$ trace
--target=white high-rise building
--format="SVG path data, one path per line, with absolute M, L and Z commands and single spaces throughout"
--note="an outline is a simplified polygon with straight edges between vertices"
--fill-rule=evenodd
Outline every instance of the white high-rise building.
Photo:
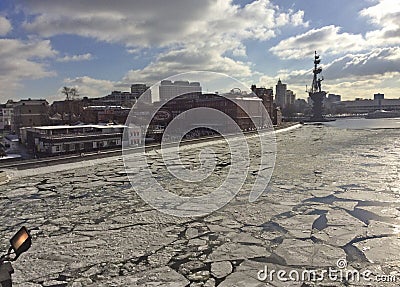
M 163 80 L 160 85 L 159 88 L 159 97 L 161 102 L 164 102 L 169 100 L 177 96 L 182 95 L 190 95 L 194 97 L 199 95 L 202 91 L 202 87 L 201 87 L 199 82 L 179 81 L 175 81 L 175 82 L 168 80 Z
M 277 84 L 276 86 L 276 90 L 275 97 L 277 106 L 284 108 L 286 103 L 285 104 L 286 97 L 287 85 L 282 83 L 280 79 L 279 79 Z

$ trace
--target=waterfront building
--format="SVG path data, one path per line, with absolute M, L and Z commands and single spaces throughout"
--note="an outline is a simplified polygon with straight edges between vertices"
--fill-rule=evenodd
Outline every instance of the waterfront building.
M 400 111 L 400 99 L 373 99 L 375 100 L 369 99 L 358 99 L 351 101 L 344 101 L 340 102 L 340 106 L 348 113 L 360 114 L 373 112 L 377 110 L 381 110 L 382 109 L 388 111 Z
M 217 94 L 210 93 L 208 94 L 200 94 L 196 99 L 189 95 L 185 95 L 177 97 L 165 103 L 161 103 L 158 111 L 151 121 L 149 131 L 147 137 L 151 137 L 158 141 L 160 140 L 164 130 L 173 119 L 182 113 L 189 110 L 203 107 L 216 109 L 228 116 L 244 131 L 252 130 L 267 126 L 271 124 L 267 119 L 267 114 L 264 109 L 262 100 L 254 96 L 237 97 L 221 96 Z M 221 131 L 230 132 L 236 131 L 231 122 L 227 121 L 223 122 L 216 120 L 212 124 Z M 193 124 L 197 123 L 204 123 L 204 118 L 190 118 L 190 120 Z M 211 131 L 208 128 L 198 132 L 198 135 L 205 135 Z M 247 113 L 239 106 L 243 106 Z M 210 123 L 210 117 L 206 120 Z M 184 119 L 181 119 L 184 127 Z M 178 127 L 181 124 L 177 122 Z
M 122 146 L 122 137 L 125 125 L 77 125 L 75 126 L 65 125 L 59 126 L 42 126 L 21 128 L 21 142 L 33 153 L 47 156 L 52 155 L 87 152 L 120 147 Z

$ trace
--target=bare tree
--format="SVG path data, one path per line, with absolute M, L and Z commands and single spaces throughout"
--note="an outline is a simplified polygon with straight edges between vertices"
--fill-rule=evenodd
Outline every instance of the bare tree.
M 80 95 L 79 96 L 79 92 L 77 88 L 63 87 L 63 90 L 62 88 L 61 93 L 65 95 L 67 101 L 72 100 L 78 99 Z
M 71 88 L 70 91 L 70 95 L 73 101 L 74 100 L 79 99 L 79 92 L 77 88 Z
M 79 99 L 79 92 L 77 88 L 72 88 L 64 86 L 60 93 L 64 94 L 66 97 L 67 104 L 68 120 L 69 124 L 73 123 L 72 122 L 72 112 L 73 114 L 72 108 L 71 101 Z

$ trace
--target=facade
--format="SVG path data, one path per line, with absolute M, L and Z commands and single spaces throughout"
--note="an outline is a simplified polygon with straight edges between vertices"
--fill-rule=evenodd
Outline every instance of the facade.
M 3 131 L 4 131 L 4 123 L 3 112 L 4 107 L 5 109 L 5 104 L 0 104 L 0 130 Z
M 273 123 L 274 125 L 278 125 L 278 126 L 282 124 L 282 112 L 279 106 L 274 105 L 274 110 Z
M 6 150 L 7 153 L 11 153 L 16 152 L 19 150 L 19 139 L 17 135 L 8 134 L 10 135 L 6 135 L 3 140 L 4 142 L 4 146 Z
M 22 127 L 42 126 L 49 123 L 49 106 L 47 101 L 43 99 L 34 100 L 30 98 L 26 100 L 21 100 L 13 104 L 13 115 L 14 133 L 19 134 Z
M 142 129 L 141 127 L 133 124 L 129 124 L 127 131 L 128 133 L 128 146 L 139 146 L 143 144 L 144 144 L 144 138 L 143 134 Z
M 194 98 L 189 95 L 181 96 L 167 102 L 162 105 L 150 124 L 149 130 L 146 138 L 153 138 L 157 141 L 160 140 L 164 130 L 173 119 L 182 113 L 189 110 L 202 107 L 215 109 L 220 111 L 234 120 L 236 124 L 244 131 L 258 129 L 271 124 L 267 119 L 267 114 L 263 112 L 263 103 L 261 99 L 253 96 L 228 98 L 220 96 L 216 94 L 201 94 L 198 98 Z M 226 132 L 234 132 L 235 128 L 231 125 L 232 123 L 227 120 L 223 122 L 207 118 L 206 121 L 213 124 L 216 129 Z M 198 123 L 200 124 L 204 122 L 204 115 L 199 115 L 199 119 L 191 117 L 190 121 L 194 124 Z M 210 129 L 204 129 L 197 132 L 197 136 L 205 135 L 209 134 Z M 177 127 L 186 125 L 184 116 L 180 119 L 181 123 L 177 123 Z M 247 113 L 239 107 L 244 106 Z
M 341 95 L 332 94 L 328 94 L 327 97 L 327 101 L 331 103 L 340 102 L 341 100 Z
M 144 93 L 149 87 L 145 84 L 132 84 L 131 87 L 131 93 L 137 95 L 138 97 Z
M 81 121 L 88 124 L 107 123 L 111 123 L 124 124 L 127 118 L 130 111 L 130 108 L 118 106 L 87 106 L 89 107 L 84 107 L 82 113 L 81 117 Z
M 120 147 L 122 146 L 122 136 L 125 126 L 123 125 L 79 125 L 77 126 L 63 125 L 61 126 L 51 126 L 29 127 L 21 129 L 21 141 L 29 150 L 35 154 L 48 156 L 72 153 L 80 153 Z
M 98 110 L 98 114 L 97 123 L 110 123 L 123 124 L 125 123 L 130 111 L 130 108 L 123 107 L 117 106 L 115 107 L 111 106 L 107 106 L 109 107 L 105 107 L 99 111 Z
M 56 115 L 56 117 L 60 117 L 60 122 L 63 124 L 72 124 L 80 120 L 81 115 L 83 110 L 84 102 L 83 100 L 79 99 L 73 99 L 75 100 L 71 100 L 55 101 L 53 102 L 50 107 L 50 114 L 52 117 Z
M 151 103 L 151 91 L 147 85 L 143 84 L 132 84 L 130 91 L 112 91 L 110 94 L 103 97 L 95 98 L 88 98 L 84 99 L 84 106 L 92 106 L 90 105 L 99 106 L 116 106 L 131 107 L 135 104 L 139 97 L 144 96 L 147 102 Z
M 137 98 L 141 97 L 145 102 L 150 103 L 152 102 L 152 99 L 150 87 L 145 84 L 132 84 L 131 87 L 131 93 L 132 95 L 136 95 L 136 99 Z
M 302 99 L 296 99 L 294 104 L 295 112 L 298 113 L 304 114 L 309 110 L 310 106 L 307 102 L 306 100 Z
M 196 97 L 200 95 L 202 91 L 202 87 L 201 87 L 199 82 L 179 81 L 175 81 L 175 82 L 168 80 L 164 80 L 160 82 L 159 91 L 159 97 L 161 102 L 165 102 L 177 96 L 184 95 L 193 96 L 191 97 Z
M 10 101 L 9 99 L 2 109 L 2 113 L 3 129 L 6 131 L 14 131 L 14 103 L 11 99 Z
M 275 99 L 276 105 L 280 107 L 280 108 L 284 108 L 286 104 L 286 97 L 287 85 L 282 83 L 280 79 L 279 79 L 277 84 L 276 87 Z
M 132 92 L 113 91 L 108 95 L 102 98 L 100 98 L 102 102 L 108 105 L 124 106 L 131 107 L 136 101 L 139 96 L 140 95 L 134 94 L 130 93 Z
M 262 100 L 262 102 L 270 117 L 271 121 L 273 121 L 274 112 L 273 97 L 273 90 L 272 88 L 268 89 L 263 87 L 256 87 L 256 85 L 252 85 L 251 90 L 252 88 L 253 93 Z
M 340 102 L 340 107 L 344 109 L 345 112 L 350 113 L 368 113 L 383 109 L 387 111 L 400 111 L 400 99 L 378 99 L 374 100 L 368 99 L 357 99 L 353 101 L 344 101 Z
M 292 90 L 286 90 L 284 102 L 284 106 L 283 107 L 285 108 L 294 104 L 295 102 L 295 100 L 296 96 Z

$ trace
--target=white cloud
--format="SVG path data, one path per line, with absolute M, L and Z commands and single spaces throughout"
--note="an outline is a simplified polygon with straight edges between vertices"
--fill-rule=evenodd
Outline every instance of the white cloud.
M 141 49 L 155 47 L 164 49 L 162 54 L 157 57 L 147 66 L 142 69 L 132 70 L 127 73 L 125 80 L 137 80 L 152 82 L 177 73 L 192 70 L 209 70 L 247 77 L 252 73 L 250 64 L 243 61 L 234 60 L 229 56 L 246 58 L 246 47 L 243 42 L 250 39 L 262 41 L 275 37 L 279 29 L 286 25 L 295 26 L 308 26 L 304 19 L 304 11 L 283 11 L 269 0 L 257 0 L 242 7 L 234 4 L 231 0 L 204 0 L 200 1 L 174 0 L 139 1 L 123 0 L 118 1 L 118 5 L 105 0 L 97 0 L 95 6 L 91 2 L 76 0 L 67 1 L 53 0 L 25 0 L 21 9 L 33 17 L 22 25 L 28 31 L 46 37 L 63 34 L 71 34 L 78 35 L 112 43 L 120 43 L 126 46 L 128 53 L 135 54 L 140 53 Z
M 20 87 L 21 81 L 25 79 L 37 79 L 52 76 L 56 75 L 53 71 L 49 71 L 45 60 L 56 56 L 57 52 L 53 50 L 48 40 L 38 41 L 24 41 L 12 39 L 0 39 L 0 86 L 4 88 L 0 90 L 0 97 L 4 99 L 10 95 L 10 91 Z
M 166 4 L 165 0 L 151 1 L 142 1 L 120 0 L 117 4 L 103 0 L 96 1 L 96 5 L 90 2 L 75 0 L 68 1 L 50 0 L 25 0 L 23 8 L 27 14 L 36 15 L 33 20 L 24 23 L 24 27 L 29 31 L 48 37 L 65 33 L 90 37 L 103 41 L 112 42 L 119 42 L 131 46 L 166 46 L 179 43 L 194 42 L 202 39 L 208 39 L 216 37 L 254 38 L 264 40 L 271 36 L 270 30 L 286 24 L 297 25 L 304 25 L 302 11 L 289 11 L 285 22 L 276 22 L 275 18 L 281 18 L 282 12 L 268 0 L 258 0 L 241 7 L 225 0 L 205 0 L 201 1 L 171 0 Z
M 2 16 L 0 16 L 0 36 L 4 36 L 9 33 L 12 29 L 12 26 L 9 20 L 6 18 Z
M 380 27 L 381 29 L 370 31 L 366 34 L 366 38 L 371 45 L 379 46 L 386 45 L 396 45 L 400 44 L 400 1 L 396 0 L 381 0 L 375 5 L 362 10 L 359 15 L 370 18 L 372 23 L 374 23 Z
M 60 62 L 71 62 L 86 61 L 94 59 L 91 53 L 87 53 L 85 54 L 77 55 L 73 55 L 71 56 L 67 55 L 61 58 L 58 58 L 57 61 Z
M 339 54 L 364 51 L 378 47 L 386 47 L 392 45 L 400 45 L 400 1 L 396 0 L 380 0 L 376 5 L 364 9 L 359 12 L 361 16 L 369 18 L 374 25 L 377 25 L 380 29 L 367 31 L 365 35 L 342 32 L 340 27 L 334 25 L 326 26 L 316 29 L 312 29 L 302 34 L 291 37 L 282 41 L 270 49 L 272 53 L 283 59 L 299 59 L 303 58 L 313 51 L 317 49 L 320 53 Z M 291 16 L 296 19 L 296 14 L 301 20 L 303 11 L 299 11 Z M 297 23 L 293 19 L 292 23 Z
M 103 96 L 108 94 L 118 86 L 118 83 L 111 81 L 107 80 L 95 79 L 88 76 L 82 76 L 84 77 L 69 78 L 65 79 L 64 82 L 66 86 L 71 87 L 77 88 L 81 97 L 98 97 Z M 58 92 L 61 93 L 62 86 Z
M 171 76 L 180 73 L 198 70 L 225 73 L 234 77 L 246 77 L 251 76 L 252 72 L 250 68 L 250 64 L 245 62 L 232 60 L 231 58 L 221 55 L 221 50 L 204 47 L 186 47 L 184 48 L 170 51 L 160 54 L 155 61 L 151 63 L 143 69 L 133 70 L 128 72 L 123 81 L 125 82 L 142 81 L 150 83 L 154 83 Z
M 357 54 L 349 54 L 339 58 L 325 66 L 325 73 L 328 78 L 337 79 L 341 79 L 351 77 L 364 78 L 377 75 L 384 75 L 385 73 L 400 72 L 400 47 L 392 47 L 387 48 L 377 48 L 365 53 Z
M 318 29 L 312 29 L 302 34 L 283 40 L 269 50 L 273 53 L 283 59 L 300 59 L 308 56 L 316 50 L 321 53 L 329 53 L 334 54 L 343 53 L 343 51 L 349 52 L 363 50 L 367 43 L 361 35 L 346 33 L 340 33 L 341 28 L 333 25 L 329 25 Z

